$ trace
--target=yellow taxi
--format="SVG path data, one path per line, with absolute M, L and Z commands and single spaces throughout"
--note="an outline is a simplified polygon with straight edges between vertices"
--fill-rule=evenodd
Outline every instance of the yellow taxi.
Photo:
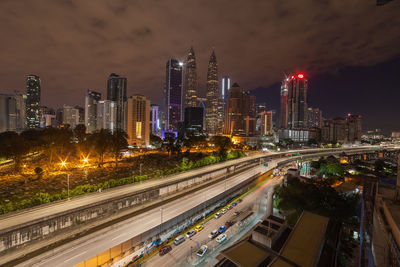
M 203 225 L 197 225 L 195 228 L 196 231 L 198 232 L 202 230 L 204 228 Z

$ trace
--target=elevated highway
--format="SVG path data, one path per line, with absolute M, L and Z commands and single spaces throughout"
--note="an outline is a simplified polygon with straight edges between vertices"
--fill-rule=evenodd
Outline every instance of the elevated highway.
M 162 204 L 164 200 L 192 188 L 199 192 L 203 190 L 214 192 L 214 197 L 222 194 L 254 175 L 253 171 L 261 168 L 265 171 L 274 167 L 278 164 L 283 164 L 300 158 L 345 153 L 369 153 L 376 152 L 379 148 L 371 147 L 354 148 L 325 150 L 317 149 L 299 151 L 301 156 L 289 156 L 290 152 L 272 153 L 262 153 L 239 159 L 230 161 L 159 179 L 150 180 L 142 183 L 119 187 L 100 193 L 94 193 L 75 198 L 69 201 L 63 201 L 1 216 L 0 221 L 0 249 L 5 252 L 1 258 L 0 263 L 16 262 L 12 260 L 32 258 L 28 263 L 46 266 L 51 263 L 59 263 L 72 257 L 64 254 L 71 246 L 76 247 L 77 242 L 85 245 L 92 248 L 84 252 L 80 250 L 67 264 L 78 263 L 99 253 L 106 247 L 111 247 L 115 244 L 158 228 L 160 222 L 159 207 L 148 206 L 148 204 L 158 202 Z M 117 224 L 108 225 L 92 234 L 83 235 L 77 235 L 75 240 L 69 239 L 67 244 L 57 243 L 58 247 L 51 245 L 74 233 L 88 232 L 88 227 L 94 227 L 100 225 L 96 222 L 108 219 L 111 213 L 114 217 L 119 215 L 124 216 L 127 212 L 145 207 L 147 205 L 150 209 L 141 213 L 136 213 Z M 164 216 L 178 216 L 194 208 L 193 201 L 200 205 L 208 199 L 200 198 L 193 192 L 189 195 L 178 197 L 167 204 L 171 206 L 171 211 Z M 94 207 L 102 209 L 107 216 L 97 216 L 78 222 L 73 220 L 74 214 L 83 219 L 81 215 Z M 128 221 L 134 225 L 135 232 L 124 235 L 115 233 L 123 225 L 128 225 Z M 36 226 L 36 234 L 42 234 L 37 240 L 26 240 L 27 236 L 32 236 Z M 48 252 L 28 254 L 36 251 L 44 246 L 48 246 Z M 270 161 L 268 168 L 258 166 L 261 161 Z M 93 236 L 105 238 L 101 240 L 94 241 Z M 198 186 L 204 184 L 207 189 L 202 189 Z M 141 217 L 146 224 L 138 223 Z M 104 232 L 112 234 L 111 239 L 108 235 L 104 236 Z M 142 201 L 136 200 L 141 193 Z M 188 197 L 191 201 L 181 200 Z M 210 183 L 214 179 L 217 183 Z M 65 227 L 58 227 L 64 223 Z M 136 201 L 131 200 L 134 196 Z

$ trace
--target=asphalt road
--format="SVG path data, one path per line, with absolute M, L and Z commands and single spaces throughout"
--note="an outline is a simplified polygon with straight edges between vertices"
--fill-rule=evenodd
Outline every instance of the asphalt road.
M 267 197 L 267 193 L 271 193 L 273 187 L 282 180 L 279 178 L 274 178 L 267 181 L 259 188 L 243 198 L 243 201 L 223 215 L 217 219 L 213 219 L 204 224 L 203 223 L 204 229 L 199 232 L 189 239 L 186 237 L 184 242 L 178 245 L 172 245 L 172 250 L 167 254 L 162 256 L 156 255 L 149 259 L 143 266 L 147 267 L 160 266 L 192 266 L 194 265 L 203 266 L 208 263 L 211 259 L 218 255 L 219 251 L 226 248 L 247 232 L 243 231 L 236 232 L 238 227 L 236 224 L 226 230 L 227 240 L 220 244 L 214 239 L 211 240 L 208 236 L 210 232 L 217 229 L 229 220 L 236 221 L 238 217 L 234 215 L 235 210 L 243 212 L 251 209 L 255 213 L 252 219 L 254 221 L 258 221 L 258 219 L 268 208 L 264 208 L 265 204 L 270 207 L 273 204 L 271 200 L 266 203 Z M 198 249 L 198 244 L 205 244 L 208 246 L 208 250 L 203 257 L 199 257 L 196 253 Z
M 156 208 L 113 226 L 109 229 L 104 230 L 97 233 L 86 236 L 76 242 L 72 242 L 57 249 L 57 253 L 55 255 L 48 257 L 41 256 L 40 263 L 36 257 L 18 266 L 57 266 L 59 267 L 76 265 L 110 248 L 149 230 L 159 225 L 161 221 L 160 208 Z M 206 198 L 208 199 L 218 195 L 226 190 L 240 183 L 244 180 L 267 168 L 263 166 L 259 166 L 252 169 L 236 175 L 228 179 L 226 184 L 222 181 L 210 187 L 171 202 L 162 206 L 163 212 L 163 221 L 167 221 L 191 209 L 199 204 Z

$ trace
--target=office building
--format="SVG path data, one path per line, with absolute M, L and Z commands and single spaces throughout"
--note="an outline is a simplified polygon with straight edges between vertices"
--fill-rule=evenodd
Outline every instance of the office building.
M 351 143 L 360 143 L 361 141 L 362 124 L 361 122 L 362 120 L 361 115 L 349 114 L 348 115 L 346 119 L 346 120 L 348 127 L 348 142 Z
M 273 111 L 271 110 L 269 111 L 264 111 L 259 114 L 260 118 L 260 127 L 259 132 L 261 136 L 267 136 L 273 134 Z
M 288 106 L 288 129 L 303 129 L 307 128 L 307 101 L 308 81 L 303 73 L 299 73 L 299 74 L 291 76 L 288 82 L 289 83 L 287 104 Z
M 255 135 L 256 126 L 255 109 L 255 96 L 251 95 L 248 91 L 244 91 L 237 83 L 234 83 L 228 92 L 228 96 L 226 102 L 225 114 L 224 133 L 228 135 L 249 136 Z
M 150 107 L 150 130 L 152 134 L 159 135 L 161 132 L 161 125 L 159 114 L 159 106 L 154 104 L 151 104 Z
M 145 97 L 141 95 L 136 95 L 128 98 L 127 105 L 127 116 L 128 120 L 127 123 L 128 145 L 136 147 L 145 147 L 149 146 L 150 138 L 150 101 Z
M 17 115 L 16 130 L 17 132 L 21 132 L 25 130 L 26 128 L 26 100 L 27 98 L 26 94 L 21 93 L 19 92 L 15 92 L 14 99 L 15 97 L 16 105 L 16 117 Z
M 40 109 L 40 128 L 52 127 L 56 127 L 57 126 L 56 119 L 56 113 L 53 109 L 46 106 L 41 106 Z
M 126 112 L 127 90 L 127 79 L 116 74 L 112 73 L 108 78 L 107 87 L 107 100 L 114 101 L 117 105 L 116 123 L 115 128 L 120 129 L 126 131 Z
M 17 118 L 16 101 L 13 95 L 1 94 L 0 95 L 0 132 L 12 131 L 16 131 L 17 125 Z
M 322 125 L 321 132 L 321 141 L 325 143 L 342 143 L 340 144 L 349 143 L 357 143 L 361 141 L 361 116 L 357 115 L 348 114 L 346 118 L 337 117 L 332 119 L 328 119 L 324 120 Z
M 322 112 L 319 108 L 315 108 L 309 107 L 307 113 L 308 113 L 307 117 L 308 121 L 308 127 L 311 128 L 321 128 L 322 126 Z
M 26 81 L 27 90 L 26 107 L 26 112 L 27 128 L 39 128 L 40 126 L 40 112 L 39 112 L 41 100 L 41 81 L 38 75 L 28 75 Z
M 196 133 L 199 134 L 203 131 L 203 117 L 204 111 L 203 107 L 188 107 L 186 108 L 185 109 L 185 117 L 184 124 L 185 130 L 186 132 L 191 131 Z
M 198 84 L 197 78 L 196 61 L 195 54 L 192 46 L 189 51 L 186 63 L 184 73 L 185 71 L 185 98 L 184 107 L 196 107 L 197 90 Z
M 222 79 L 221 84 L 221 96 L 223 101 L 225 102 L 228 95 L 228 92 L 230 88 L 231 82 L 229 77 L 228 76 L 224 76 Z
M 165 123 L 165 131 L 178 131 L 178 122 L 183 121 L 182 102 L 182 86 L 183 64 L 179 62 L 175 59 L 169 59 L 166 64 L 166 78 L 165 91 L 165 102 L 166 108 L 165 110 L 166 114 Z
M 208 67 L 207 75 L 206 92 L 207 103 L 206 110 L 206 130 L 210 135 L 214 135 L 222 133 L 223 113 L 223 104 L 218 84 L 218 66 L 214 50 L 213 50 L 209 60 Z
M 104 129 L 108 129 L 109 130 L 113 133 L 116 128 L 117 112 L 117 104 L 115 101 L 107 100 L 99 100 L 97 104 L 97 115 L 96 130 Z
M 280 112 L 279 127 L 283 129 L 289 128 L 288 127 L 288 98 L 289 82 L 289 78 L 285 78 L 282 82 L 281 86 L 280 97 Z
M 65 105 L 63 105 L 62 118 L 63 118 L 62 123 L 64 125 L 69 125 L 70 128 L 73 129 L 79 124 L 79 110 L 71 106 Z
M 85 108 L 84 121 L 86 128 L 86 132 L 89 133 L 93 133 L 97 128 L 97 107 L 98 103 L 101 99 L 101 93 L 92 90 L 88 90 L 85 97 Z

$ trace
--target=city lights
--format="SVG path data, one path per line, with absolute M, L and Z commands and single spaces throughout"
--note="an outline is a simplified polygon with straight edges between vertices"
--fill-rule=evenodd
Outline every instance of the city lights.
M 62 161 L 61 164 L 62 167 L 65 167 L 66 165 L 66 161 Z
M 300 74 L 302 73 L 298 74 L 298 78 L 303 79 L 304 78 L 304 74 Z

